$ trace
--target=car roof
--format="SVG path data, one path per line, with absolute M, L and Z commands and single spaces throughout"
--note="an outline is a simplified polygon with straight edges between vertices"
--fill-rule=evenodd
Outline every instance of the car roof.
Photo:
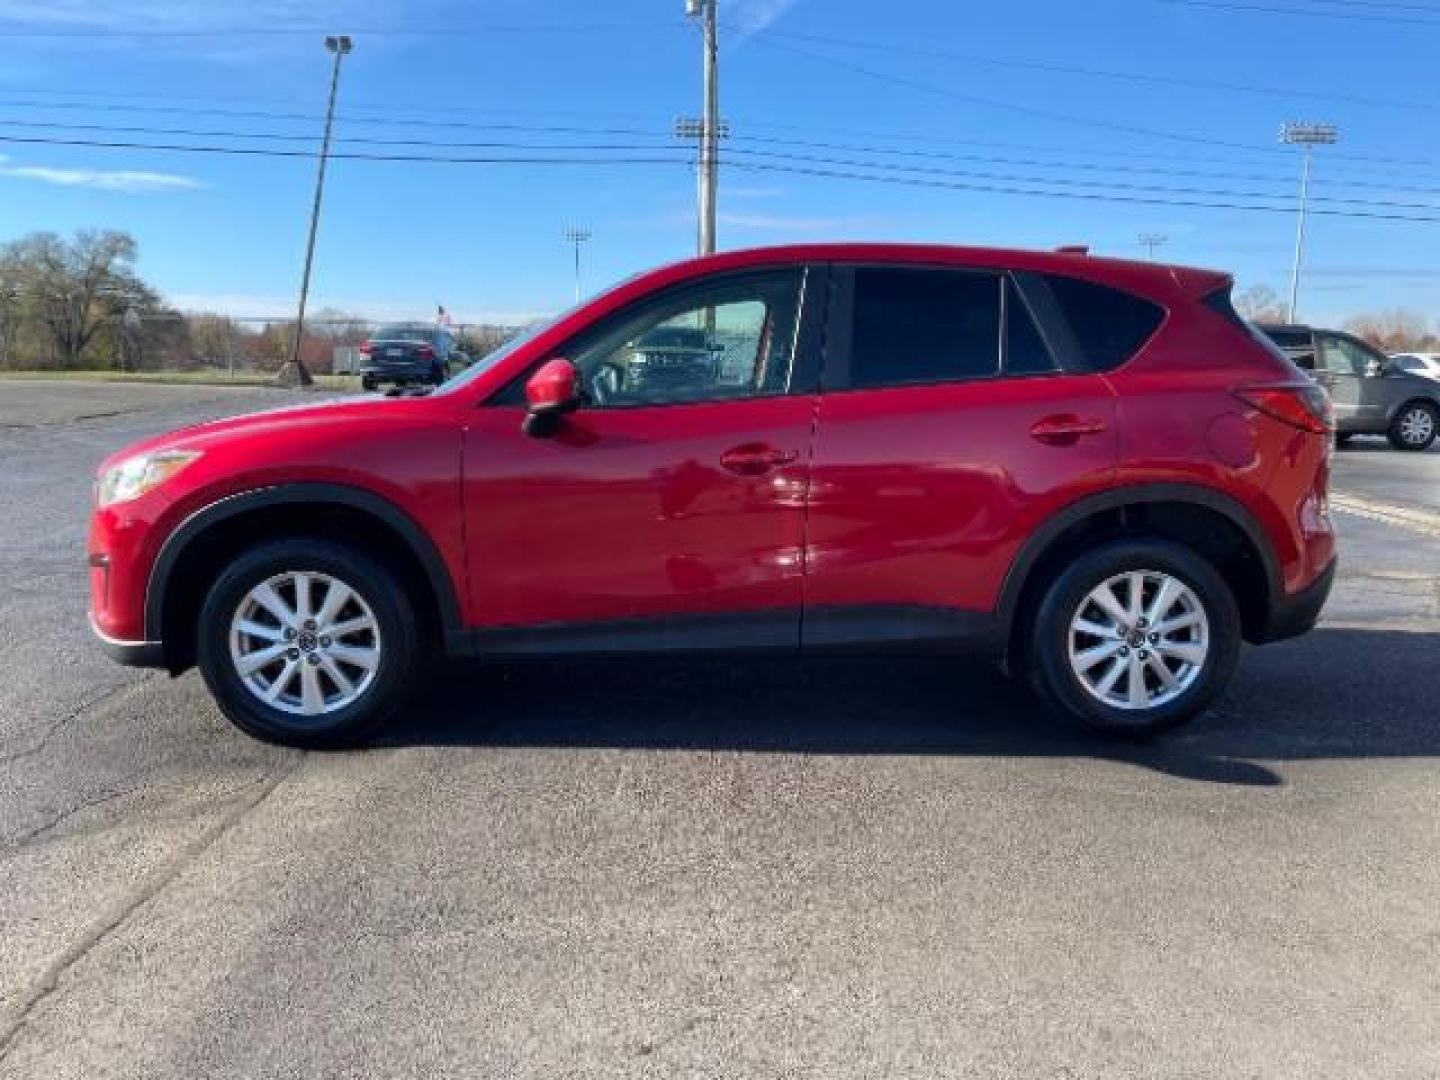
M 1091 255 L 1079 249 L 1041 250 L 912 243 L 826 242 L 742 249 L 685 260 L 641 276 L 649 282 L 655 277 L 686 277 L 712 271 L 811 262 L 890 263 L 952 265 L 973 268 L 1020 270 L 1073 276 L 1146 293 L 1177 293 L 1196 300 L 1232 283 L 1232 277 L 1223 271 Z

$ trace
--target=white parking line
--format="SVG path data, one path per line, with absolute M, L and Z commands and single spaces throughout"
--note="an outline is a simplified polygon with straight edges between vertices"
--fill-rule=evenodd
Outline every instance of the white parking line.
M 1375 501 L 1348 493 L 1333 492 L 1330 499 L 1331 507 L 1336 510 L 1403 528 L 1431 537 L 1440 538 L 1440 513 L 1411 507 L 1404 507 Z

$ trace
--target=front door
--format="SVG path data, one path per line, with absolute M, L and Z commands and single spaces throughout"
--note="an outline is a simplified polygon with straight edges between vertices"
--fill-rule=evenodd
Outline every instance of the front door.
M 1376 420 L 1383 421 L 1383 411 L 1366 402 L 1366 383 L 1369 379 L 1368 370 L 1372 360 L 1371 354 L 1358 343 L 1334 333 L 1318 333 L 1316 377 L 1330 395 L 1337 424 L 1343 429 L 1362 427 Z
M 807 270 L 791 268 L 718 277 L 665 290 L 612 315 L 556 351 L 577 365 L 588 400 L 551 438 L 533 438 L 520 431 L 524 410 L 513 388 L 478 410 L 466 433 L 464 487 L 472 624 L 499 650 L 613 650 L 687 647 L 793 647 L 798 645 L 804 516 L 813 414 L 813 345 L 824 288 L 806 285 Z

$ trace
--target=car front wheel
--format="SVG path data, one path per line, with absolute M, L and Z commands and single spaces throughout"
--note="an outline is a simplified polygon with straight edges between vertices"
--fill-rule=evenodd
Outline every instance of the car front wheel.
M 1440 409 L 1426 401 L 1408 403 L 1395 416 L 1389 432 L 1390 443 L 1397 449 L 1413 452 L 1425 451 L 1434 442 L 1440 429 Z
M 1060 573 L 1041 599 L 1032 624 L 1028 655 L 1032 681 L 1042 696 L 1064 716 L 1092 730 L 1118 735 L 1147 736 L 1175 727 L 1197 716 L 1229 682 L 1238 658 L 1242 627 L 1235 600 L 1226 582 L 1207 561 L 1181 545 L 1161 540 L 1134 540 L 1109 543 L 1081 557 Z
M 416 619 L 404 587 L 382 566 L 362 552 L 329 542 L 299 538 L 265 543 L 240 556 L 216 579 L 201 608 L 197 637 L 197 661 L 206 682 L 224 714 L 243 731 L 267 741 L 303 747 L 339 746 L 361 742 L 396 708 L 413 681 L 420 650 Z

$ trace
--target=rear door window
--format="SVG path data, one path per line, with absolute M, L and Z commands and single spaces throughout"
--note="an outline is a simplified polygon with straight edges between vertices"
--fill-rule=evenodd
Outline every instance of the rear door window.
M 1322 368 L 1330 374 L 1358 377 L 1365 377 L 1370 364 L 1374 358 L 1373 354 L 1357 343 L 1337 335 L 1324 334 L 1318 335 L 1319 353 Z
M 1001 360 L 1001 292 L 1004 279 L 997 273 L 930 267 L 860 267 L 854 271 L 853 315 L 848 386 L 857 389 L 946 382 L 993 377 L 999 373 Z
M 1092 372 L 1110 371 L 1128 361 L 1158 329 L 1164 317 L 1164 310 L 1157 305 L 1127 292 L 1064 275 L 1048 274 L 1045 278 L 1060 310 L 1072 332 L 1079 351 L 1078 358 L 1065 357 L 1066 369 L 1076 368 Z

